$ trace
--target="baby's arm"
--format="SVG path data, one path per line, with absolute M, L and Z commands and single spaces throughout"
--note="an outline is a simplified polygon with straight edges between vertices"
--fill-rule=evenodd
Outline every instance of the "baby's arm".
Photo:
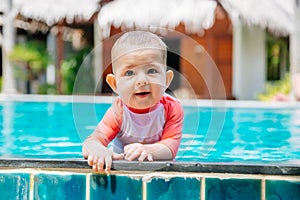
M 84 158 L 88 158 L 88 165 L 92 166 L 93 170 L 100 172 L 104 170 L 104 164 L 106 172 L 109 172 L 110 168 L 111 168 L 112 160 L 123 159 L 123 154 L 117 154 L 113 152 L 107 148 L 108 143 L 114 138 L 119 131 L 119 126 L 122 113 L 122 110 L 120 102 L 117 99 L 113 104 L 108 110 L 101 121 L 98 125 L 94 132 L 85 140 L 82 147 L 82 151 Z

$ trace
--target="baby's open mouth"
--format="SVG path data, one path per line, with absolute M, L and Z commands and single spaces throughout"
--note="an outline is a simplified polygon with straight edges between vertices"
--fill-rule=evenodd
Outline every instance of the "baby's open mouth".
M 138 92 L 134 94 L 137 96 L 145 96 L 151 93 L 149 92 Z

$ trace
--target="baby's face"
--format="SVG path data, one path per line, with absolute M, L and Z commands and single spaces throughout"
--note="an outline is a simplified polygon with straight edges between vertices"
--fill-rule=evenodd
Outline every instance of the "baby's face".
M 162 97 L 167 87 L 166 78 L 166 67 L 164 59 L 161 51 L 157 50 L 148 49 L 146 50 L 137 50 L 122 56 L 116 60 L 113 64 L 114 71 L 116 82 L 116 91 L 120 97 L 126 105 L 133 108 L 140 109 L 149 108 L 155 105 Z

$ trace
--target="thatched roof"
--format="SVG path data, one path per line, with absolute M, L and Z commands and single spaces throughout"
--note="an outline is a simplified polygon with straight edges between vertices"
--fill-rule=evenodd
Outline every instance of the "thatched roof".
M 68 22 L 72 22 L 75 18 L 78 19 L 89 20 L 92 16 L 94 14 L 99 11 L 99 6 L 98 2 L 101 0 L 14 0 L 14 9 L 19 13 L 25 17 L 33 19 L 47 23 L 48 25 L 52 25 L 64 19 Z
M 98 18 L 99 23 L 103 30 L 104 37 L 105 36 L 109 35 L 110 25 L 117 27 L 124 27 L 128 29 L 135 27 L 144 28 L 156 27 L 173 28 L 180 23 L 184 23 L 187 32 L 197 33 L 212 26 L 215 19 L 216 0 L 154 0 L 150 1 L 146 0 L 115 0 L 104 6 L 100 11 Z M 218 0 L 233 21 L 237 19 L 241 20 L 248 25 L 257 25 L 267 29 L 276 34 L 281 35 L 286 35 L 290 33 L 292 28 L 293 8 L 294 0 Z
M 295 0 L 219 0 L 222 5 L 229 15 L 233 20 L 239 19 L 243 21 L 246 25 L 256 25 L 260 26 L 269 30 L 273 33 L 277 35 L 287 35 L 291 33 L 293 25 L 293 19 L 294 11 L 293 13 L 294 4 Z
M 0 12 L 1 12 L 5 11 L 7 7 L 5 3 L 4 4 L 4 0 L 0 0 Z
M 119 0 L 103 1 L 107 3 L 100 9 L 99 2 L 104 0 L 13 0 L 14 13 L 19 13 L 26 17 L 45 22 L 49 25 L 53 25 L 63 19 L 67 19 L 67 22 L 71 22 L 76 18 L 87 20 L 94 14 L 99 12 L 98 20 L 103 32 L 104 36 L 108 36 L 110 31 L 110 25 L 117 27 L 124 27 L 128 29 L 135 27 L 154 30 L 159 27 L 174 29 L 177 25 L 181 23 L 185 24 L 186 32 L 191 33 L 202 33 L 203 30 L 211 27 L 215 20 L 215 12 L 218 2 L 222 5 L 232 20 L 238 19 L 248 25 L 257 25 L 267 29 L 276 34 L 281 35 L 287 35 L 291 33 L 293 20 L 293 5 L 295 0 L 150 0 Z M 0 0 L 0 11 L 5 9 L 6 0 Z
M 159 27 L 162 28 L 168 28 L 173 29 L 181 23 L 185 24 L 186 30 L 188 32 L 200 32 L 204 29 L 210 28 L 214 22 L 214 12 L 217 5 L 216 1 L 208 0 L 133 0 L 116 0 L 118 1 L 113 1 L 103 6 L 98 16 L 100 26 L 105 32 L 103 31 L 104 37 L 109 35 L 110 27 L 112 25 L 116 27 L 123 27 L 129 29 L 136 27 L 138 28 L 154 30 Z

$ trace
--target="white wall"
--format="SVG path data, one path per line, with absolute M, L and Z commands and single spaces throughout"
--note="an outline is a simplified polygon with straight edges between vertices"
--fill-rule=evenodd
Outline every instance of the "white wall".
M 2 30 L 3 28 L 2 43 L 2 57 L 3 61 L 2 70 L 2 93 L 8 94 L 12 94 L 17 93 L 16 85 L 13 73 L 11 64 L 9 60 L 9 54 L 12 50 L 15 42 L 16 31 L 14 27 L 13 26 L 14 16 L 12 13 L 12 1 L 8 1 L 8 0 L 4 1 L 2 0 L 1 3 L 2 5 L 5 1 L 6 9 L 7 9 L 4 13 L 4 20 Z
M 294 97 L 298 100 L 300 100 L 300 26 L 299 22 L 300 18 L 300 2 L 294 6 L 294 19 L 293 23 L 294 27 L 293 26 L 292 32 L 290 36 L 290 57 L 292 81 L 292 95 L 293 99 Z
M 259 27 L 255 26 L 247 26 L 238 22 L 234 22 L 233 31 L 233 95 L 239 100 L 255 100 L 258 93 L 263 92 L 264 90 L 266 79 L 266 42 L 265 37 L 266 39 L 265 31 Z

